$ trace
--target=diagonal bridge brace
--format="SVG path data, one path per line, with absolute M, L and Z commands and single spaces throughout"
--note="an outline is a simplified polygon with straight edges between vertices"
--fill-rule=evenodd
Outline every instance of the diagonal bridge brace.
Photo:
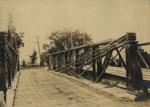
M 93 79 L 93 82 L 96 82 L 100 80 L 108 67 L 114 60 L 118 55 L 122 63 L 126 70 L 126 76 L 127 88 L 131 87 L 136 90 L 137 89 L 141 89 L 143 86 L 145 91 L 147 89 L 143 84 L 143 78 L 141 70 L 141 67 L 139 66 L 139 62 L 137 61 L 136 56 L 137 52 L 139 54 L 137 49 L 138 45 L 136 41 L 136 37 L 135 33 L 127 33 L 126 35 L 114 40 L 108 41 L 103 44 L 103 43 L 87 45 L 82 46 L 73 48 L 74 49 L 67 50 L 61 51 L 63 52 L 58 52 L 50 54 L 49 56 L 51 56 L 53 60 L 51 62 L 53 66 L 52 68 L 56 70 L 60 70 L 60 72 L 65 72 L 75 77 L 78 77 L 89 76 L 92 81 Z M 120 53 L 125 47 L 125 50 L 126 60 L 124 61 Z M 112 52 L 113 52 L 116 51 L 117 53 L 115 57 L 112 57 Z M 86 70 L 84 70 L 82 71 L 83 66 L 87 66 Z M 64 54 L 63 56 L 57 58 L 57 55 L 61 55 Z M 84 55 L 79 55 L 83 50 Z M 88 70 L 91 68 L 91 66 L 93 71 L 91 72 Z M 104 60 L 101 59 L 104 58 Z M 144 44 L 139 44 L 142 45 Z M 120 50 L 118 49 L 121 48 Z

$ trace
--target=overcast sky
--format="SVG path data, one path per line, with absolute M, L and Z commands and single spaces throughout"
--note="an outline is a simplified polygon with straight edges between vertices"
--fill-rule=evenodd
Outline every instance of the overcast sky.
M 12 12 L 13 20 L 14 20 L 12 24 L 16 27 L 17 32 L 25 32 L 24 39 L 25 47 L 20 49 L 20 56 L 21 62 L 24 58 L 26 61 L 30 61 L 28 55 L 31 55 L 34 49 L 38 51 L 37 43 L 30 43 L 32 42 L 36 42 L 36 36 L 39 36 L 40 46 L 42 52 L 42 47 L 43 43 L 48 43 L 48 41 L 45 37 L 53 31 L 56 30 L 63 30 L 67 28 L 72 28 L 72 30 L 77 29 L 81 29 L 83 32 L 83 22 L 84 24 L 84 31 L 91 34 L 94 42 L 99 42 L 106 39 L 112 38 L 116 38 L 124 35 L 128 32 L 136 32 L 137 36 L 137 40 L 141 42 L 150 42 L 150 17 L 149 4 L 149 0 L 0 0 L 0 31 L 3 31 L 7 29 L 8 21 L 8 14 Z M 150 48 L 146 47 L 144 48 L 150 52 Z

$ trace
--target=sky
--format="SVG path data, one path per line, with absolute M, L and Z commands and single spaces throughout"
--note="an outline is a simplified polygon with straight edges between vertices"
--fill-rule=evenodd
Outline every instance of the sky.
M 72 30 L 79 29 L 83 32 L 83 24 L 84 26 L 84 31 L 91 35 L 95 43 L 108 39 L 112 38 L 114 39 L 120 37 L 124 35 L 128 32 L 135 32 L 137 36 L 137 40 L 141 43 L 146 42 L 150 42 L 150 11 L 149 0 L 0 0 L 0 31 L 4 31 L 7 29 L 8 21 L 8 15 L 12 12 L 13 20 L 12 25 L 16 28 L 17 32 L 25 32 L 24 39 L 25 46 L 20 49 L 20 58 L 21 62 L 25 58 L 26 62 L 30 61 L 28 55 L 31 55 L 34 49 L 38 51 L 37 40 L 36 36 L 39 36 L 39 40 L 41 52 L 44 52 L 43 47 L 43 43 L 49 43 L 46 37 L 53 31 L 57 30 L 61 31 L 67 28 Z M 143 47 L 146 51 L 150 52 L 150 46 L 145 46 L 147 47 Z M 39 63 L 39 57 L 38 60 Z

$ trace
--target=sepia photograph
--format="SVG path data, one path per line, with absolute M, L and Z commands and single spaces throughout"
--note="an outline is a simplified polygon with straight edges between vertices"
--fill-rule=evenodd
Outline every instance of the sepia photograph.
M 150 0 L 0 0 L 0 107 L 122 107 L 150 107 Z

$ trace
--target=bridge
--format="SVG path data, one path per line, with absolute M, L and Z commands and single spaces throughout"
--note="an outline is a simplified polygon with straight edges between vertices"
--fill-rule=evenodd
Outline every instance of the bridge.
M 138 55 L 147 68 L 150 68 L 149 64 L 141 54 L 138 48 L 140 46 L 142 46 L 150 44 L 150 43 L 138 44 L 137 45 L 138 41 L 136 41 L 136 37 L 135 33 L 127 33 L 127 34 L 119 38 L 114 40 L 110 40 L 102 42 L 89 45 L 82 46 L 73 48 L 73 49 L 66 50 L 59 52 L 53 53 L 49 55 L 49 69 L 59 71 L 62 73 L 65 73 L 75 77 L 85 78 L 89 78 L 90 79 L 94 82 L 96 82 L 103 79 L 106 70 L 113 61 L 115 62 L 115 59 L 118 55 L 123 66 L 126 70 L 126 75 L 127 89 L 132 88 L 135 90 L 139 89 L 144 86 L 143 85 L 143 79 L 142 74 L 141 67 L 137 58 Z M 125 50 L 125 58 L 122 57 L 121 52 L 124 48 Z M 113 55 L 114 51 L 116 51 L 116 55 L 114 57 Z M 87 71 L 91 68 L 92 68 L 92 72 Z M 83 71 L 83 67 L 85 68 Z
M 103 41 L 99 43 L 95 43 L 72 48 L 67 50 L 62 51 L 49 54 L 49 63 L 48 67 L 44 68 L 41 67 L 20 69 L 19 64 L 19 54 L 16 45 L 15 37 L 10 38 L 9 34 L 5 34 L 5 32 L 1 32 L 0 35 L 0 77 L 0 92 L 1 99 L 0 103 L 2 107 L 20 107 L 54 107 L 52 106 L 61 107 L 82 107 L 86 106 L 91 107 L 98 106 L 112 106 L 119 107 L 120 105 L 127 106 L 138 106 L 145 105 L 149 106 L 150 104 L 149 102 L 139 102 L 137 103 L 133 101 L 136 101 L 149 99 L 150 77 L 150 66 L 149 59 L 144 55 L 141 49 L 142 45 L 143 46 L 149 45 L 150 43 L 139 43 L 136 40 L 136 33 L 129 33 L 117 39 Z M 146 68 L 141 68 L 142 63 Z M 114 60 L 119 57 L 119 60 Z

